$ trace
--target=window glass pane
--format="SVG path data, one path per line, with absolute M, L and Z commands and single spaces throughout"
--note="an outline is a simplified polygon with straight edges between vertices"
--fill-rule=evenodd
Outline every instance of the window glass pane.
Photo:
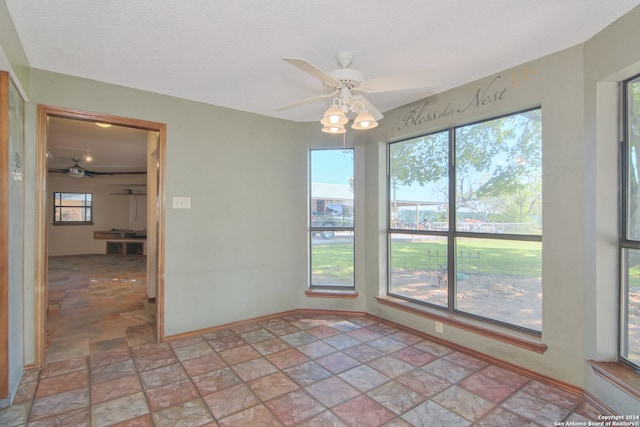
M 54 222 L 92 222 L 92 193 L 58 193 L 57 191 L 54 195 Z
M 640 365 L 640 251 L 631 249 L 623 249 L 622 253 L 623 257 L 622 286 L 622 320 L 620 330 L 621 356 L 631 362 Z
M 354 251 L 353 232 L 349 231 L 336 231 L 330 239 L 325 239 L 318 236 L 312 239 L 311 248 L 311 286 L 354 287 Z
M 432 304 L 446 307 L 448 303 L 447 272 L 447 241 L 446 237 L 411 234 L 391 233 L 390 238 L 390 276 L 389 293 Z
M 458 231 L 541 235 L 542 218 L 541 211 L 541 110 L 537 109 L 498 119 L 461 127 L 456 129 L 456 210 Z
M 354 219 L 353 205 L 354 197 L 353 180 L 354 170 L 353 149 L 311 150 L 310 155 L 311 196 L 310 221 L 311 227 L 335 228 L 354 227 Z M 327 236 L 333 233 L 328 231 L 322 234 Z
M 448 131 L 390 144 L 389 215 L 391 228 L 398 229 L 448 230 L 448 201 L 449 195 L 448 184 L 449 142 Z
M 323 287 L 354 288 L 354 190 L 353 186 L 354 166 L 354 149 L 319 149 L 310 151 L 310 216 L 309 220 L 310 246 L 310 286 Z
M 640 160 L 640 78 L 627 84 L 627 141 L 628 148 L 627 173 L 627 238 L 631 240 L 640 240 L 640 195 L 638 191 Z
M 456 260 L 457 310 L 537 331 L 541 330 L 542 289 L 541 284 L 541 260 L 542 246 L 541 242 L 516 241 L 511 240 L 456 238 Z

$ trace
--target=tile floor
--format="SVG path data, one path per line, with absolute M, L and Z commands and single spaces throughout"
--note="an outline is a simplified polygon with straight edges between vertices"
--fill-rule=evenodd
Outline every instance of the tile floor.
M 51 357 L 42 371 L 25 373 L 12 407 L 0 411 L 0 425 L 5 426 L 332 426 L 551 426 L 560 421 L 587 421 L 597 416 L 597 410 L 579 397 L 462 353 L 368 316 L 317 315 L 297 312 L 272 319 L 241 324 L 229 328 L 158 344 L 142 339 L 140 334 L 133 333 L 131 342 L 122 336 L 123 322 L 113 322 L 119 331 L 114 339 L 106 324 L 100 324 L 97 333 L 90 327 L 89 336 L 104 337 L 102 341 L 89 342 L 87 354 Z M 81 311 L 86 311 L 87 303 L 80 303 L 80 299 L 73 304 Z M 110 294 L 110 301 L 118 301 L 116 295 Z M 53 339 L 50 351 L 56 350 Z

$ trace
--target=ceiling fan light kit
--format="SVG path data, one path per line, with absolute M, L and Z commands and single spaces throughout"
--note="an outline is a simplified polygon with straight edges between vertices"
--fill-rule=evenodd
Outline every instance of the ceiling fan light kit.
M 287 57 L 282 59 L 323 82 L 323 87 L 326 93 L 275 109 L 279 111 L 313 101 L 330 97 L 334 97 L 332 105 L 325 111 L 320 122 L 323 126 L 322 131 L 331 134 L 342 134 L 346 132 L 345 126 L 349 120 L 347 113 L 351 112 L 357 114 L 351 128 L 357 130 L 369 130 L 378 126 L 378 121 L 384 117 L 361 93 L 370 93 L 423 88 L 433 86 L 437 80 L 434 77 L 432 71 L 423 71 L 399 75 L 388 76 L 365 81 L 365 75 L 358 70 L 350 68 L 354 56 L 352 52 L 344 51 L 337 53 L 335 57 L 340 68 L 330 72 L 326 72 L 303 59 Z
M 344 111 L 339 106 L 334 103 L 333 105 L 326 110 L 320 122 L 326 126 L 345 125 L 349 120 L 346 115 Z
M 378 123 L 372 115 L 367 111 L 363 109 L 356 117 L 351 127 L 356 130 L 365 130 L 372 129 L 378 126 Z
M 69 177 L 77 178 L 81 178 L 86 176 L 86 174 L 85 169 L 84 169 L 80 167 L 76 165 L 73 166 L 68 168 L 67 172 L 66 172 Z
M 333 134 L 342 134 L 346 133 L 346 128 L 342 125 L 325 125 L 321 130 L 326 133 Z

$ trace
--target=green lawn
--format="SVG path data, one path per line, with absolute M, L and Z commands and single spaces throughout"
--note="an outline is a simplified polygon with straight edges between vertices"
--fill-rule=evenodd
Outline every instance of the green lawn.
M 538 242 L 530 242 L 489 239 L 461 239 L 458 243 L 458 253 L 462 255 L 459 260 L 459 270 L 467 273 L 471 273 L 515 275 L 525 277 L 541 277 L 541 257 L 542 245 Z M 446 266 L 446 243 L 442 241 L 393 241 L 392 246 L 392 262 L 394 270 L 415 271 L 433 270 Z M 322 245 L 314 245 L 312 257 L 314 274 L 323 275 L 345 279 L 353 277 L 353 246 L 349 244 L 330 243 Z M 640 287 L 640 264 L 631 267 L 629 271 L 629 284 L 636 287 Z M 430 250 L 432 255 L 430 263 L 428 255 Z
M 513 275 L 527 277 L 541 277 L 541 243 L 536 242 L 509 241 L 493 239 L 460 239 L 458 246 L 458 260 L 459 270 L 469 273 L 496 274 Z M 408 271 L 434 270 L 446 266 L 446 243 L 442 241 L 393 241 L 391 247 L 393 269 Z M 324 274 L 341 277 L 350 277 L 353 273 L 353 246 L 349 244 L 336 244 L 314 245 L 312 256 L 314 274 Z

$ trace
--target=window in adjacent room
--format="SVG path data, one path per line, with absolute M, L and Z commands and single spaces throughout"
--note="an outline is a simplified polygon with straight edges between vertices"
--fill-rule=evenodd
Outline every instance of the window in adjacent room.
M 310 246 L 310 287 L 318 289 L 327 288 L 354 289 L 354 190 L 353 186 L 354 166 L 354 149 L 310 149 L 309 172 L 309 208 L 308 227 Z
M 620 357 L 625 361 L 635 366 L 636 370 L 640 368 L 640 193 L 639 189 L 640 145 L 640 76 L 637 76 L 623 83 L 624 104 L 624 131 L 622 149 L 623 156 L 621 177 L 622 185 L 622 203 L 620 223 L 621 229 L 620 249 L 621 253 L 621 288 L 620 293 L 621 299 L 620 334 Z
M 537 108 L 498 118 L 444 130 L 439 132 L 389 144 L 388 207 L 389 280 L 388 295 L 539 334 L 541 330 L 542 290 L 541 284 L 542 220 L 541 109 Z
M 92 193 L 78 193 L 54 192 L 54 209 L 53 224 L 75 224 L 79 225 L 88 224 L 92 224 Z

